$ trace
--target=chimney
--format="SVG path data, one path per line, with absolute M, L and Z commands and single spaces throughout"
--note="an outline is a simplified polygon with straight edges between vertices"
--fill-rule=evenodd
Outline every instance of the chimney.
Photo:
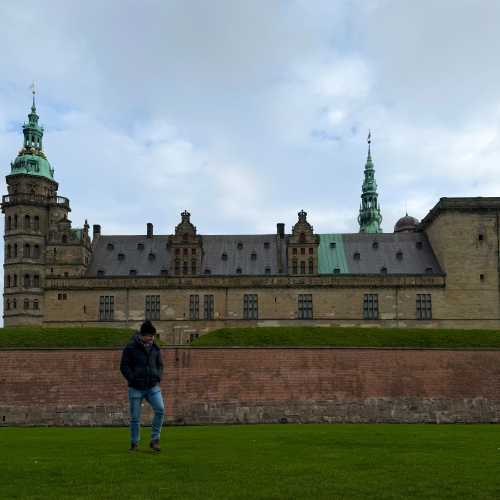
M 97 224 L 94 224 L 93 227 L 93 239 L 99 238 L 101 234 L 101 226 Z
M 147 223 L 147 238 L 152 238 L 153 236 L 153 224 L 151 223 Z
M 277 223 L 277 233 L 280 239 L 283 239 L 285 234 L 285 224 L 283 223 Z

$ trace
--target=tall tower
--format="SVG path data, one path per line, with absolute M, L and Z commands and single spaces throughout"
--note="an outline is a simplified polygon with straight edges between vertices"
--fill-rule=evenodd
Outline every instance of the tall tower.
M 11 172 L 5 177 L 9 193 L 2 197 L 2 211 L 5 215 L 4 308 L 4 326 L 16 325 L 39 324 L 43 323 L 44 307 L 44 282 L 49 269 L 54 273 L 54 265 L 58 251 L 53 248 L 56 239 L 67 238 L 63 233 L 72 231 L 80 246 L 90 249 L 90 243 L 87 235 L 88 226 L 79 232 L 71 229 L 71 224 L 67 217 L 70 210 L 69 199 L 57 196 L 58 184 L 54 179 L 54 171 L 43 151 L 43 128 L 38 124 L 39 117 L 36 111 L 35 92 L 33 87 L 33 101 L 27 122 L 22 127 L 24 137 L 23 146 L 11 165 Z M 84 263 L 83 252 L 81 257 L 72 259 L 73 269 L 76 260 Z
M 371 156 L 371 133 L 369 133 L 367 141 L 368 143 L 368 154 L 364 172 L 364 179 L 362 187 L 361 202 L 358 220 L 360 227 L 360 233 L 381 233 L 382 229 L 380 225 L 382 221 L 382 217 L 378 200 L 377 186 L 375 178 L 375 172 Z

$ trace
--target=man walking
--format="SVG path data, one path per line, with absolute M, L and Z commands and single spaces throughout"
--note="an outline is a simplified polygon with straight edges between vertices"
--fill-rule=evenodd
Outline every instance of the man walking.
M 153 341 L 156 330 L 150 321 L 146 320 L 141 326 L 140 331 L 135 334 L 131 341 L 123 350 L 120 367 L 121 372 L 128 382 L 128 392 L 130 416 L 131 445 L 129 451 L 132 452 L 137 451 L 140 437 L 140 420 L 142 399 L 146 399 L 154 411 L 154 417 L 152 423 L 152 430 L 150 448 L 156 452 L 160 451 L 159 441 L 164 415 L 164 405 L 159 383 L 163 373 L 163 364 L 159 347 Z

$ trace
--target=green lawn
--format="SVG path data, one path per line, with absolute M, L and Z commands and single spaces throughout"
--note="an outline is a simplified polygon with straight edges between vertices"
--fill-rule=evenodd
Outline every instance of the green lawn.
M 497 425 L 408 425 L 362 424 L 265 425 L 189 427 L 170 427 L 163 430 L 162 438 L 163 452 L 155 455 L 146 448 L 149 429 L 144 429 L 141 451 L 135 454 L 126 453 L 129 437 L 127 428 L 0 428 L 0 498 L 5 499 L 234 499 L 479 499 L 500 499 L 500 434 Z
M 347 347 L 404 347 L 427 348 L 500 348 L 500 330 L 482 330 L 391 328 L 331 327 L 259 327 L 257 328 L 231 328 L 221 329 L 204 335 L 193 341 L 192 346 L 324 346 Z
M 29 326 L 24 327 L 8 327 L 0 329 L 0 348 L 17 347 L 88 347 L 123 347 L 128 341 L 133 334 L 133 330 L 120 328 L 90 328 L 75 327 L 53 328 L 44 328 Z

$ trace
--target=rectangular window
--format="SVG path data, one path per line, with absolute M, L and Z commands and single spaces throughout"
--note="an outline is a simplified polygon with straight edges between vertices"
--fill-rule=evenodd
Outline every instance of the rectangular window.
M 190 295 L 189 315 L 189 319 L 192 320 L 198 320 L 199 318 L 199 296 L 197 295 Z
M 204 319 L 207 320 L 213 320 L 214 318 L 214 296 L 212 295 L 205 295 L 204 298 Z
M 301 261 L 300 264 L 300 274 L 304 274 L 306 273 L 305 269 L 306 271 L 306 265 L 305 261 Z
M 243 315 L 244 319 L 258 319 L 258 294 L 245 294 L 244 296 L 243 311 Z
M 375 319 L 379 318 L 378 294 L 365 294 L 363 304 L 363 319 L 368 320 Z
M 114 318 L 114 296 L 100 296 L 99 309 L 99 321 L 112 321 Z
M 160 295 L 146 295 L 145 300 L 145 319 L 150 320 L 160 320 Z
M 417 320 L 432 320 L 432 309 L 431 294 L 417 294 L 416 299 L 416 316 Z
M 313 319 L 313 313 L 312 294 L 298 294 L 298 319 Z

